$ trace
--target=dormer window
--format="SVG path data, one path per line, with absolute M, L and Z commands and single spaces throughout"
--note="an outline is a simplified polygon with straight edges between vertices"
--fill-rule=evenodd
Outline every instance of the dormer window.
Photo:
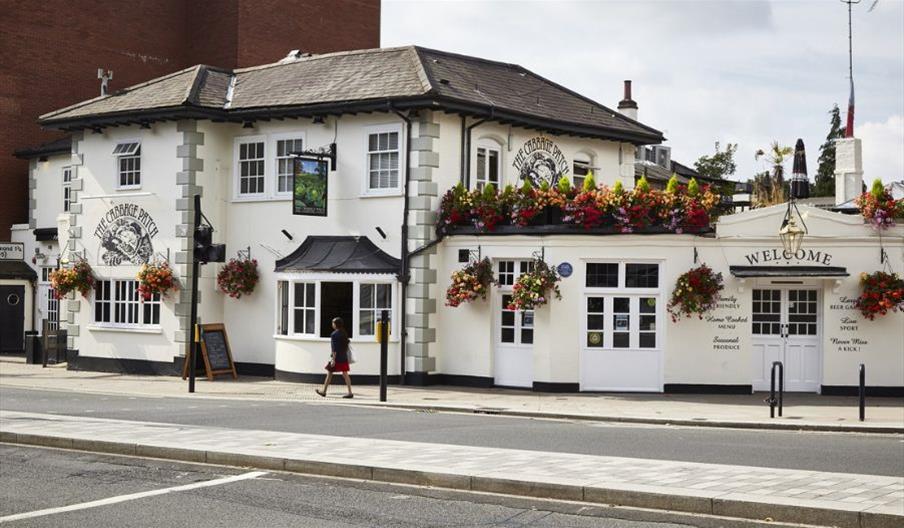
M 114 149 L 113 154 L 117 159 L 118 188 L 122 189 L 129 189 L 140 188 L 141 184 L 140 153 L 140 142 L 134 141 L 123 142 L 118 143 Z

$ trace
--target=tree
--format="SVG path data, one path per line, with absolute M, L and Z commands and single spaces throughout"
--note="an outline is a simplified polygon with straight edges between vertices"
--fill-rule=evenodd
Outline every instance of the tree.
M 711 156 L 701 156 L 694 164 L 698 173 L 702 176 L 714 179 L 722 179 L 735 173 L 736 169 L 736 165 L 734 161 L 734 155 L 737 150 L 738 144 L 727 143 L 725 151 L 720 151 L 720 142 L 715 142 L 715 153 Z
M 835 140 L 844 137 L 844 129 L 841 125 L 840 112 L 836 103 L 830 111 L 830 130 L 825 141 L 819 148 L 820 154 L 818 160 L 818 168 L 815 178 L 815 185 L 813 191 L 813 196 L 834 196 L 835 194 Z
M 755 159 L 765 158 L 772 166 L 771 173 L 761 173 L 755 177 L 754 188 L 754 201 L 757 206 L 767 206 L 785 202 L 785 193 L 784 164 L 785 159 L 793 153 L 793 149 L 788 146 L 781 146 L 777 141 L 773 141 L 767 153 L 762 149 L 757 150 Z

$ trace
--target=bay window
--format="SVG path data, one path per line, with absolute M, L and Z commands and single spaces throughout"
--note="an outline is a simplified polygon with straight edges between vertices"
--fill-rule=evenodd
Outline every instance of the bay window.
M 372 280 L 348 281 L 349 282 L 308 279 L 277 281 L 277 298 L 276 335 L 281 336 L 296 336 L 308 338 L 329 338 L 332 332 L 332 319 L 336 317 L 342 318 L 350 338 L 360 337 L 367 338 L 374 336 L 383 310 L 390 310 L 390 318 L 392 319 L 394 288 L 392 283 Z

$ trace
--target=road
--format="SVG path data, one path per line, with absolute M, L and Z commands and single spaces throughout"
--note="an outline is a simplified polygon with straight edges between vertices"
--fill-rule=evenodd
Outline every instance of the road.
M 612 456 L 895 476 L 904 476 L 904 439 L 899 435 L 775 431 L 613 424 L 530 419 L 496 416 L 422 412 L 300 402 L 137 397 L 33 390 L 0 387 L 0 409 L 20 411 L 180 424 L 398 440 Z
M 0 445 L 0 523 L 11 528 L 20 527 L 97 526 L 137 527 L 188 526 L 195 528 L 235 526 L 276 528 L 306 526 L 329 528 L 373 526 L 402 528 L 457 527 L 678 528 L 684 525 L 631 521 L 607 518 L 616 512 L 601 507 L 564 503 L 421 489 L 415 495 L 409 487 L 363 483 L 270 472 L 244 480 L 112 502 L 125 495 L 140 494 L 175 487 L 186 487 L 251 473 L 247 470 L 17 446 Z M 33 517 L 5 521 L 9 515 L 35 513 Z M 73 511 L 39 512 L 43 510 L 73 507 Z M 104 505 L 89 507 L 92 501 L 106 501 Z

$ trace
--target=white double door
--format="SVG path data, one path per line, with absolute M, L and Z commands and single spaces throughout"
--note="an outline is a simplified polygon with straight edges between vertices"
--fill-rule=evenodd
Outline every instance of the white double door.
M 774 361 L 781 361 L 784 369 L 784 391 L 815 392 L 819 389 L 821 356 L 820 335 L 821 315 L 819 289 L 799 286 L 791 287 L 775 287 L 771 286 L 752 290 L 752 339 L 754 379 L 753 390 L 769 390 L 771 383 L 771 369 Z
M 533 359 L 534 321 L 534 312 L 530 310 L 522 311 L 508 309 L 512 296 L 511 292 L 503 291 L 497 295 L 496 314 L 496 338 L 494 374 L 494 384 L 499 386 L 532 388 L 534 379 Z

